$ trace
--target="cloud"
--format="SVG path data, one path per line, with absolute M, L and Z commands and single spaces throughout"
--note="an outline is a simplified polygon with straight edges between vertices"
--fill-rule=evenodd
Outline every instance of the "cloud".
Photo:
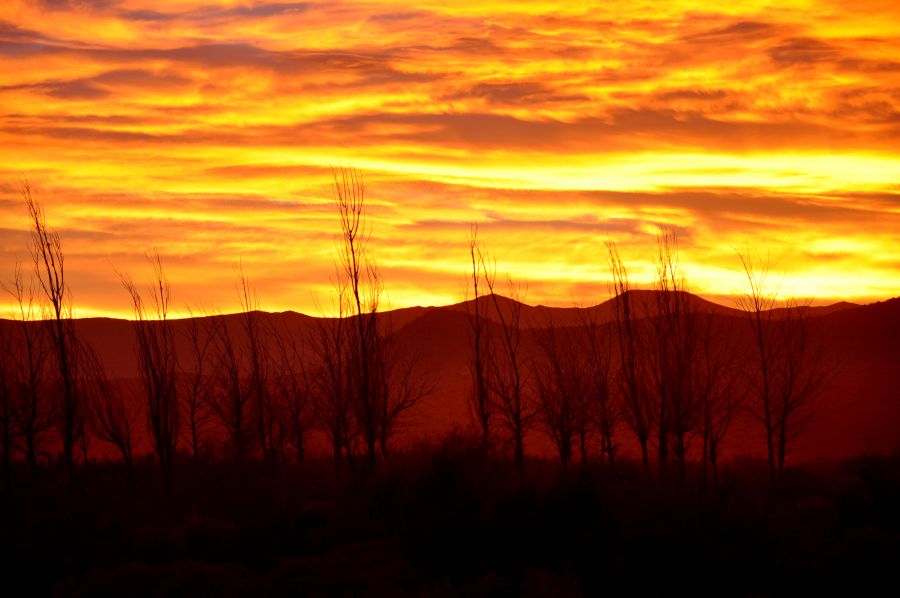
M 702 292 L 728 294 L 733 248 L 747 243 L 796 256 L 783 262 L 806 281 L 831 264 L 859 263 L 850 273 L 837 273 L 841 286 L 862 294 L 900 288 L 890 265 L 900 260 L 896 174 L 900 168 L 900 72 L 896 32 L 900 15 L 888 5 L 782 2 L 776 8 L 715 7 L 687 1 L 667 4 L 607 3 L 590 9 L 557 3 L 431 2 L 403 7 L 379 2 L 182 1 L 176 4 L 136 0 L 9 1 L 0 4 L 0 213 L 4 227 L 3 261 L 10 264 L 26 226 L 16 185 L 27 172 L 64 237 L 78 299 L 103 307 L 109 256 L 132 266 L 149 247 L 160 247 L 178 263 L 172 279 L 206 303 L 232 301 L 232 285 L 219 270 L 242 256 L 263 274 L 261 291 L 273 293 L 275 305 L 305 309 L 296 289 L 327 287 L 333 259 L 330 166 L 357 165 L 366 172 L 373 228 L 373 250 L 405 297 L 455 295 L 467 223 L 478 218 L 493 252 L 530 283 L 535 302 L 570 301 L 570 291 L 594 292 L 604 277 L 596 246 L 607 238 L 619 241 L 638 275 L 646 274 L 655 230 L 677 229 L 691 263 L 702 265 L 691 285 Z M 859 248 L 879 246 L 878 259 Z
M 808 38 L 794 38 L 783 41 L 769 50 L 769 54 L 776 63 L 787 66 L 802 64 L 813 64 L 825 62 L 833 62 L 841 56 L 841 52 L 835 47 L 820 40 Z
M 729 97 L 729 92 L 722 90 L 687 89 L 675 89 L 659 93 L 655 96 L 661 101 L 681 100 L 714 101 L 721 100 Z
M 0 20 L 0 40 L 7 42 L 26 42 L 43 41 L 47 39 L 44 35 L 36 31 L 20 27 L 12 23 Z
M 697 33 L 688 34 L 682 39 L 687 42 L 714 45 L 730 45 L 744 41 L 750 41 L 769 38 L 778 35 L 780 28 L 771 23 L 756 21 L 740 21 Z
M 583 94 L 569 94 L 561 93 L 549 86 L 536 82 L 529 82 L 480 83 L 465 91 L 450 95 L 451 99 L 469 97 L 482 98 L 493 104 L 528 105 L 543 105 L 564 102 L 579 102 L 589 100 L 588 96 Z
M 815 38 L 792 38 L 783 41 L 767 51 L 774 62 L 783 67 L 804 66 L 829 65 L 841 71 L 900 73 L 900 61 L 880 59 L 876 60 L 861 58 L 837 46 Z
M 284 2 L 268 3 L 264 2 L 250 5 L 239 5 L 227 7 L 212 4 L 197 7 L 185 12 L 163 12 L 151 9 L 131 10 L 123 10 L 117 13 L 119 17 L 128 20 L 158 22 L 164 22 L 181 20 L 202 21 L 207 21 L 269 18 L 303 13 L 313 5 L 306 2 Z

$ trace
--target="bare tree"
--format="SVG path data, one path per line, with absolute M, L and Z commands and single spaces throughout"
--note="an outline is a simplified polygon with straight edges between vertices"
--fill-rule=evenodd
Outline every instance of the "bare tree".
M 356 421 L 361 431 L 366 450 L 367 462 L 371 468 L 375 463 L 380 421 L 384 410 L 380 402 L 382 397 L 372 383 L 376 374 L 375 359 L 381 341 L 378 328 L 377 317 L 382 289 L 382 284 L 376 267 L 368 252 L 369 233 L 365 207 L 365 188 L 361 174 L 354 169 L 342 169 L 333 172 L 333 197 L 340 218 L 340 233 L 338 237 L 340 270 L 348 290 L 351 324 L 346 331 L 349 335 L 352 402 Z
M 134 316 L 134 329 L 136 334 L 140 377 L 144 387 L 147 421 L 149 433 L 165 484 L 169 483 L 174 460 L 180 421 L 177 379 L 178 368 L 174 334 L 169 320 L 170 296 L 170 286 L 163 270 L 159 254 L 147 255 L 153 271 L 153 281 L 148 290 L 151 297 L 151 306 L 147 305 L 139 289 L 127 274 L 120 274 L 120 280 L 130 297 Z
M 742 411 L 747 393 L 746 373 L 741 365 L 741 355 L 730 322 L 722 326 L 716 326 L 716 319 L 713 313 L 704 313 L 699 316 L 698 326 L 699 340 L 693 367 L 693 384 L 700 408 L 702 445 L 702 466 L 704 482 L 711 475 L 714 484 L 718 479 L 718 460 L 727 434 L 733 422 Z
M 3 468 L 3 483 L 4 493 L 9 493 L 11 486 L 11 458 L 13 447 L 14 431 L 16 418 L 13 393 L 13 348 L 8 329 L 4 326 L 0 326 L 0 462 Z
M 18 306 L 13 316 L 18 322 L 17 335 L 13 334 L 15 350 L 10 354 L 13 362 L 12 389 L 16 397 L 17 413 L 17 433 L 22 437 L 25 455 L 33 476 L 37 474 L 37 454 L 45 440 L 45 434 L 52 426 L 51 412 L 47 403 L 47 387 L 46 374 L 49 345 L 46 326 L 40 317 L 33 277 L 25 279 L 20 265 L 17 261 L 12 286 L 7 289 Z
M 495 339 L 499 347 L 491 352 L 489 385 L 495 399 L 495 407 L 502 423 L 512 440 L 514 461 L 520 472 L 524 463 L 524 441 L 526 433 L 535 415 L 535 411 L 525 391 L 527 385 L 526 372 L 523 366 L 522 343 L 522 309 L 525 292 L 508 277 L 507 287 L 510 298 L 508 314 L 501 304 L 499 296 L 495 291 L 494 277 L 487 277 L 485 281 L 499 324 L 499 338 Z
M 611 469 L 615 468 L 617 445 L 615 439 L 615 430 L 620 417 L 619 410 L 612 387 L 611 374 L 611 349 L 609 327 L 600 324 L 589 310 L 582 310 L 580 323 L 581 333 L 581 350 L 587 358 L 585 377 L 585 392 L 587 397 L 585 407 L 588 418 L 592 418 L 599 434 L 601 457 Z
M 397 342 L 397 337 L 392 331 L 392 322 L 389 315 L 385 327 L 388 330 L 379 344 L 379 351 L 376 357 L 377 369 L 377 386 L 383 395 L 379 402 L 383 410 L 380 423 L 380 449 L 383 456 L 389 455 L 389 441 L 403 421 L 404 416 L 433 391 L 433 386 L 420 370 L 418 361 L 415 356 L 404 354 Z
M 785 458 L 791 447 L 806 429 L 815 412 L 815 401 L 827 385 L 829 379 L 821 330 L 810 317 L 809 306 L 789 299 L 777 323 L 775 336 L 778 357 L 773 379 L 775 383 L 774 424 L 777 469 L 779 474 L 784 470 Z
M 470 277 L 472 294 L 472 300 L 465 303 L 470 336 L 470 366 L 472 378 L 472 388 L 469 400 L 470 412 L 480 432 L 482 452 L 486 455 L 490 446 L 490 430 L 493 417 L 493 404 L 491 400 L 487 380 L 487 364 L 490 360 L 488 353 L 490 346 L 487 341 L 486 332 L 488 302 L 482 299 L 483 288 L 481 282 L 489 277 L 493 286 L 495 272 L 489 267 L 477 237 L 478 231 L 477 224 L 473 222 L 470 227 L 468 249 L 471 267 Z M 469 291 L 469 285 L 466 286 L 466 296 Z
M 777 294 L 769 288 L 768 277 L 770 268 L 768 260 L 755 262 L 749 254 L 738 254 L 749 286 L 746 293 L 738 299 L 739 306 L 746 314 L 755 340 L 757 377 L 753 413 L 762 424 L 765 435 L 770 476 L 773 480 L 783 469 L 785 456 L 790 446 L 804 430 L 809 420 L 813 403 L 826 384 L 822 341 L 813 328 L 807 307 L 789 299 L 780 310 Z
M 194 474 L 198 475 L 204 432 L 211 415 L 210 403 L 214 384 L 218 376 L 219 363 L 215 358 L 215 328 L 210 317 L 200 317 L 190 313 L 185 332 L 188 349 L 188 359 L 179 361 L 182 368 L 183 389 L 180 395 L 182 412 L 186 421 L 188 441 L 194 466 Z
M 775 358 L 772 338 L 773 310 L 777 304 L 776 296 L 768 289 L 769 260 L 764 261 L 761 265 L 755 264 L 749 252 L 745 254 L 738 254 L 741 261 L 748 285 L 746 294 L 738 298 L 738 305 L 745 312 L 752 330 L 756 351 L 756 362 L 758 370 L 757 408 L 754 412 L 763 425 L 765 436 L 770 477 L 774 479 L 776 475 L 775 425 L 773 403 L 773 369 Z
M 573 452 L 573 443 L 578 435 L 586 432 L 587 364 L 587 356 L 581 352 L 581 345 L 574 336 L 571 329 L 557 328 L 551 318 L 546 327 L 535 334 L 541 355 L 534 366 L 538 400 L 538 421 L 544 432 L 555 444 L 563 471 L 568 470 Z M 587 455 L 585 437 L 581 436 L 582 440 L 581 453 L 584 461 Z
M 256 442 L 260 448 L 263 460 L 274 470 L 276 466 L 276 440 L 277 416 L 270 388 L 268 367 L 270 359 L 263 337 L 264 331 L 259 320 L 259 302 L 255 292 L 251 287 L 241 265 L 237 267 L 238 279 L 238 290 L 241 308 L 241 320 L 246 341 L 248 368 L 247 390 L 250 394 L 250 411 L 252 415 L 257 436 Z
M 64 258 L 61 241 L 57 232 L 48 226 L 42 206 L 33 198 L 29 184 L 26 180 L 23 185 L 22 194 L 32 223 L 31 240 L 31 250 L 36 276 L 51 313 L 52 321 L 49 331 L 55 362 L 55 380 L 53 385 L 55 421 L 61 438 L 63 463 L 70 478 L 73 472 L 75 446 L 85 431 L 85 411 L 84 398 L 78 395 L 77 382 L 75 336 L 72 318 L 72 306 L 70 293 L 65 277 Z
M 640 446 L 642 462 L 645 473 L 649 473 L 650 467 L 648 445 L 652 427 L 653 411 L 645 380 L 644 338 L 625 266 L 621 259 L 616 245 L 610 241 L 607 245 L 614 292 L 614 321 L 618 346 L 619 368 L 619 383 L 623 398 L 623 419 L 635 435 Z
M 686 290 L 686 281 L 680 268 L 677 238 L 673 232 L 667 230 L 658 237 L 656 263 L 657 272 L 656 311 L 650 319 L 652 338 L 649 363 L 653 376 L 654 403 L 658 452 L 658 469 L 661 474 L 666 470 L 670 449 L 676 458 L 680 475 L 684 473 L 686 458 L 688 435 L 694 431 L 698 424 L 699 408 L 691 378 L 697 345 L 696 317 L 689 302 L 690 296 Z
M 295 335 L 289 334 L 275 334 L 278 349 L 278 363 L 280 371 L 275 380 L 275 388 L 280 396 L 279 404 L 283 407 L 283 417 L 288 437 L 293 446 L 298 463 L 303 463 L 305 456 L 305 441 L 307 432 L 311 426 L 309 412 L 311 389 L 310 380 L 300 346 Z
M 352 399 L 350 377 L 350 351 L 346 329 L 350 324 L 346 317 L 348 301 L 347 286 L 341 282 L 337 282 L 337 317 L 319 319 L 314 349 L 318 361 L 314 377 L 313 414 L 321 429 L 331 442 L 335 471 L 339 473 L 344 453 L 350 460 L 351 454 Z
M 125 466 L 129 483 L 132 479 L 133 449 L 133 431 L 139 414 L 136 409 L 131 408 L 123 396 L 118 385 L 110 380 L 100 358 L 92 348 L 83 345 L 80 353 L 83 359 L 84 382 L 86 386 L 86 394 L 89 398 L 89 419 L 94 437 L 115 447 L 119 452 Z
M 252 452 L 255 435 L 250 410 L 251 394 L 245 381 L 242 351 L 229 327 L 227 317 L 219 315 L 211 319 L 209 324 L 213 327 L 214 347 L 214 364 L 217 379 L 210 395 L 209 407 L 225 428 L 235 463 L 242 464 Z

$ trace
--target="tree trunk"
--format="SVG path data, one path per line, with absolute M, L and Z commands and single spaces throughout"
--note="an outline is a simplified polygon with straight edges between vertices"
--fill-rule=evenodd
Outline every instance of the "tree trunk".
M 648 446 L 648 441 L 645 437 L 640 439 L 642 462 L 643 470 L 646 476 L 650 474 L 650 464 Z
M 343 443 L 339 433 L 334 433 L 332 437 L 332 450 L 335 474 L 337 476 L 340 472 L 342 464 L 342 459 Z
M 33 434 L 29 433 L 26 439 L 26 457 L 32 477 L 32 479 L 37 479 L 37 453 Z
M 524 462 L 524 457 L 523 436 L 521 428 L 518 424 L 514 431 L 515 435 L 514 444 L 514 457 L 516 469 L 520 472 L 523 470 Z
M 710 461 L 712 472 L 712 476 L 713 484 L 716 485 L 718 484 L 718 478 L 717 455 L 717 443 L 713 442 L 710 448 Z
M 587 443 L 586 432 L 583 427 L 579 433 L 580 448 L 581 460 L 581 464 L 583 468 L 587 466 L 588 453 L 587 452 Z

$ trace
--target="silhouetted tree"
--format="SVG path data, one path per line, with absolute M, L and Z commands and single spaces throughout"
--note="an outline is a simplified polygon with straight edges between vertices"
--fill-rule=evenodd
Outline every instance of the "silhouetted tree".
M 92 348 L 82 345 L 80 353 L 83 363 L 85 394 L 89 399 L 89 420 L 94 437 L 115 447 L 123 459 L 129 483 L 132 479 L 133 449 L 133 430 L 139 414 L 138 410 L 125 400 L 118 385 L 110 380 L 100 358 Z
M 768 286 L 769 262 L 755 263 L 749 254 L 739 254 L 748 284 L 748 291 L 737 301 L 746 314 L 754 336 L 757 371 L 754 414 L 762 423 L 766 439 L 770 477 L 774 479 L 783 469 L 785 456 L 790 446 L 804 430 L 811 415 L 812 404 L 826 384 L 822 340 L 813 329 L 807 306 L 788 299 L 781 308 L 777 295 Z
M 13 347 L 7 327 L 0 327 L 0 460 L 3 470 L 3 486 L 4 494 L 9 492 L 11 485 L 11 462 L 13 446 L 13 438 L 16 415 L 14 406 L 13 387 L 14 368 L 12 359 Z
M 217 379 L 210 396 L 209 404 L 212 411 L 224 427 L 227 435 L 227 442 L 231 449 L 234 462 L 242 465 L 253 450 L 255 437 L 251 409 L 252 396 L 245 379 L 243 352 L 234 336 L 226 316 L 216 316 L 210 320 L 213 330 L 215 351 L 214 360 Z
M 622 395 L 623 419 L 635 435 L 641 448 L 642 463 L 645 473 L 649 473 L 650 467 L 648 445 L 652 427 L 653 411 L 646 384 L 645 341 L 625 266 L 620 257 L 616 245 L 611 242 L 607 244 L 614 293 L 613 305 L 614 309 L 614 321 L 618 346 L 619 368 L 618 377 Z
M 187 425 L 187 438 L 193 463 L 195 476 L 199 473 L 200 455 L 206 426 L 211 416 L 211 397 L 218 372 L 219 361 L 215 357 L 215 327 L 210 317 L 195 316 L 191 313 L 184 333 L 187 341 L 188 353 L 187 358 L 179 361 L 182 368 L 183 389 L 180 395 L 182 412 Z
M 374 467 L 378 440 L 380 433 L 379 427 L 384 409 L 380 402 L 384 398 L 373 385 L 376 370 L 375 361 L 381 340 L 378 328 L 377 316 L 382 290 L 382 284 L 375 264 L 368 252 L 368 243 L 370 235 L 366 218 L 365 189 L 361 174 L 356 169 L 342 169 L 333 172 L 333 197 L 340 218 L 340 232 L 338 238 L 340 272 L 346 282 L 348 293 L 351 324 L 346 330 L 349 336 L 352 403 L 356 422 L 362 434 L 369 466 Z
M 178 367 L 174 335 L 169 317 L 171 290 L 163 269 L 159 253 L 147 256 L 153 271 L 153 279 L 148 289 L 152 304 L 147 305 L 139 289 L 127 274 L 120 274 L 121 282 L 130 296 L 134 318 L 134 329 L 136 335 L 140 378 L 144 388 L 148 431 L 165 483 L 169 484 L 178 437 L 180 420 L 177 378 Z
M 12 286 L 7 289 L 15 301 L 17 308 L 13 315 L 18 323 L 16 331 L 10 333 L 14 350 L 9 354 L 12 361 L 12 390 L 15 396 L 17 435 L 21 436 L 26 459 L 33 477 L 37 472 L 37 455 L 45 440 L 45 434 L 52 426 L 52 414 L 47 403 L 47 360 L 49 347 L 46 324 L 40 318 L 33 278 L 25 279 L 19 263 L 17 262 Z
M 387 332 L 379 344 L 379 351 L 376 361 L 378 365 L 377 376 L 377 384 L 384 397 L 379 401 L 383 410 L 380 423 L 380 440 L 379 444 L 382 455 L 387 456 L 389 452 L 389 441 L 402 422 L 404 416 L 432 392 L 432 384 L 420 371 L 417 356 L 405 354 L 392 331 L 394 325 L 388 315 L 386 325 Z
M 738 298 L 738 304 L 745 313 L 753 333 L 753 339 L 756 346 L 757 367 L 759 372 L 757 399 L 758 404 L 755 413 L 762 423 L 766 438 L 766 450 L 769 466 L 769 476 L 774 479 L 776 473 L 775 450 L 775 427 L 772 403 L 772 368 L 773 364 L 772 329 L 772 311 L 776 305 L 775 295 L 767 288 L 767 279 L 769 272 L 769 264 L 768 260 L 761 265 L 753 264 L 753 257 L 749 254 L 738 254 L 747 279 L 748 288 L 746 294 Z
M 469 365 L 472 377 L 472 387 L 469 399 L 470 412 L 480 432 L 482 452 L 487 455 L 490 445 L 490 431 L 493 414 L 493 407 L 487 381 L 487 365 L 490 361 L 489 350 L 486 333 L 488 301 L 483 300 L 482 281 L 490 277 L 492 286 L 495 272 L 489 268 L 477 237 L 478 229 L 477 224 L 473 222 L 470 228 L 468 243 L 468 249 L 471 266 L 470 282 L 473 300 L 466 302 L 466 314 L 469 325 L 470 341 L 470 358 Z M 468 299 L 469 287 L 467 283 L 466 294 Z
M 610 343 L 609 327 L 599 323 L 589 310 L 582 310 L 580 322 L 581 333 L 580 338 L 582 344 L 581 350 L 587 359 L 585 377 L 586 408 L 588 418 L 592 418 L 599 434 L 601 458 L 614 470 L 615 466 L 617 447 L 615 439 L 615 430 L 620 417 L 619 408 L 612 389 L 611 372 L 611 357 L 612 347 Z
M 33 197 L 27 180 L 23 186 L 22 194 L 32 223 L 31 240 L 31 252 L 34 263 L 36 276 L 47 303 L 52 319 L 49 331 L 55 364 L 55 379 L 51 385 L 54 398 L 54 414 L 62 445 L 62 456 L 67 475 L 72 478 L 75 446 L 85 432 L 85 401 L 78 393 L 76 343 L 73 325 L 71 295 L 65 279 L 64 257 L 59 234 L 48 226 L 42 207 Z
M 742 356 L 730 323 L 725 326 L 716 326 L 716 318 L 712 312 L 699 314 L 697 325 L 699 340 L 693 366 L 693 385 L 700 408 L 702 448 L 702 468 L 704 482 L 711 473 L 713 483 L 718 481 L 718 460 L 727 434 L 733 422 L 742 411 L 747 394 L 748 379 L 741 362 Z
M 657 271 L 656 294 L 655 292 L 656 311 L 650 319 L 652 336 L 648 353 L 650 369 L 652 373 L 658 454 L 658 468 L 661 475 L 666 471 L 670 448 L 677 461 L 680 475 L 684 473 L 686 459 L 688 435 L 696 429 L 699 416 L 699 407 L 692 379 L 697 343 L 696 316 L 689 302 L 691 297 L 686 290 L 686 281 L 680 268 L 677 238 L 673 232 L 667 231 L 659 235 L 655 262 Z
M 269 367 L 270 356 L 263 338 L 265 331 L 260 320 L 259 303 L 255 292 L 251 287 L 242 267 L 237 268 L 238 278 L 238 290 L 241 309 L 241 322 L 246 341 L 248 369 L 247 390 L 250 394 L 249 405 L 257 436 L 256 442 L 260 448 L 263 461 L 269 464 L 273 471 L 276 466 L 277 423 L 278 419 L 274 403 L 274 398 L 270 392 Z
M 337 317 L 320 319 L 317 326 L 314 349 L 318 362 L 314 379 L 313 414 L 320 428 L 330 441 L 334 463 L 335 473 L 339 472 L 344 454 L 350 459 L 351 454 L 352 399 L 350 365 L 350 351 L 346 329 L 350 323 L 346 317 L 348 301 L 347 286 L 339 279 L 336 285 L 337 291 Z
M 777 469 L 780 474 L 784 469 L 785 457 L 793 444 L 805 430 L 815 411 L 815 401 L 827 385 L 828 377 L 825 360 L 825 351 L 820 329 L 810 317 L 809 307 L 789 299 L 777 321 L 775 341 L 777 349 L 776 367 L 774 371 L 774 426 Z
M 537 419 L 541 428 L 555 445 L 563 471 L 567 470 L 571 461 L 573 443 L 576 437 L 586 429 L 587 369 L 587 356 L 580 351 L 582 346 L 575 337 L 571 328 L 557 328 L 551 318 L 545 327 L 534 334 L 541 353 L 535 362 L 535 384 L 537 388 L 538 406 Z M 581 450 L 582 458 L 586 458 L 586 447 L 582 443 Z
M 755 413 L 763 425 L 765 436 L 770 477 L 774 480 L 776 473 L 775 422 L 773 404 L 773 372 L 775 357 L 772 335 L 773 311 L 777 304 L 775 295 L 767 288 L 769 269 L 768 259 L 760 265 L 754 263 L 751 254 L 739 254 L 748 285 L 746 294 L 738 298 L 738 304 L 746 314 L 752 330 L 756 353 L 756 361 L 758 373 L 757 406 Z
M 275 380 L 275 388 L 280 397 L 279 403 L 284 411 L 281 415 L 290 442 L 293 446 L 298 463 L 303 463 L 305 456 L 305 436 L 311 426 L 309 408 L 312 389 L 308 373 L 296 335 L 287 333 L 275 335 L 278 348 L 278 364 L 279 372 Z
M 498 295 L 495 291 L 495 282 L 492 276 L 485 279 L 492 304 L 496 312 L 499 325 L 498 333 L 494 339 L 497 347 L 491 350 L 489 386 L 492 391 L 496 410 L 504 427 L 512 440 L 514 461 L 518 470 L 522 469 L 524 461 L 524 441 L 526 433 L 535 415 L 533 407 L 526 393 L 527 382 L 526 373 L 522 359 L 523 324 L 521 320 L 524 294 L 520 287 L 514 284 L 511 278 L 507 277 L 507 287 L 510 300 L 508 313 L 503 309 Z

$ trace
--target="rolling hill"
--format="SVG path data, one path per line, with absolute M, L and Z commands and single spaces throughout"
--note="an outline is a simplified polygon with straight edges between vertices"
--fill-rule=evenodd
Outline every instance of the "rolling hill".
M 817 404 L 816 415 L 796 448 L 795 457 L 804 460 L 829 459 L 869 452 L 889 452 L 900 447 L 900 298 L 862 306 L 846 303 L 809 308 L 810 315 L 821 326 L 829 361 L 829 385 Z M 396 444 L 408 446 L 468 425 L 469 359 L 467 308 L 472 307 L 470 302 L 441 307 L 417 307 L 380 314 L 383 325 L 391 324 L 403 351 L 416 358 L 420 372 L 430 380 L 435 391 L 408 417 Z M 126 320 L 103 318 L 76 319 L 75 327 L 78 337 L 96 349 L 111 377 L 122 381 L 134 401 L 142 400 L 137 384 L 138 365 L 133 324 Z M 533 330 L 548 326 L 573 326 L 590 319 L 601 324 L 612 322 L 616 299 L 586 308 L 563 308 L 522 305 L 522 328 Z M 260 322 L 281 334 L 289 334 L 301 339 L 305 355 L 312 358 L 320 319 L 293 312 L 271 313 L 259 312 Z M 689 304 L 693 310 L 711 313 L 720 326 L 731 327 L 748 348 L 750 341 L 745 317 L 741 311 L 690 295 Z M 757 423 L 746 416 L 736 424 L 725 445 L 726 456 L 760 454 L 762 446 Z M 192 320 L 173 320 L 180 355 L 188 355 L 187 333 Z M 527 449 L 533 453 L 548 453 L 549 445 L 536 430 L 531 433 Z M 653 315 L 654 291 L 632 291 L 634 302 L 647 306 L 648 313 Z M 239 314 L 215 316 L 237 335 L 241 323 Z M 508 317 L 515 305 L 511 299 L 496 297 L 500 312 Z M 629 432 L 623 427 L 618 433 L 624 451 L 633 450 Z M 499 320 L 491 302 L 487 313 L 493 322 Z M 7 330 L 16 323 L 5 319 L 0 325 Z M 194 320 L 203 327 L 209 319 Z

